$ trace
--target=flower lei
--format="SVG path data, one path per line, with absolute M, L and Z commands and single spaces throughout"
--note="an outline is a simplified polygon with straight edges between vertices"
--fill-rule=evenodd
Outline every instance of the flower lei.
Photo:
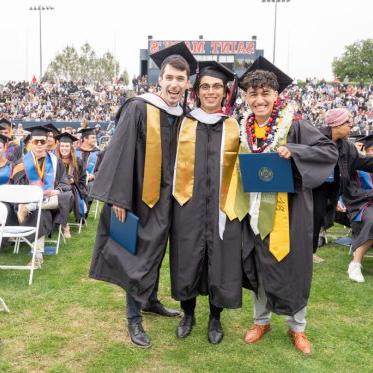
M 262 146 L 258 147 L 255 134 L 255 115 L 251 111 L 246 118 L 244 118 L 241 124 L 241 145 L 251 152 L 256 153 L 275 151 L 280 144 L 286 143 L 287 135 L 293 119 L 293 109 L 291 105 L 287 104 L 282 100 L 278 98 L 275 103 L 270 117 L 267 121 L 267 127 L 265 137 L 264 136 Z

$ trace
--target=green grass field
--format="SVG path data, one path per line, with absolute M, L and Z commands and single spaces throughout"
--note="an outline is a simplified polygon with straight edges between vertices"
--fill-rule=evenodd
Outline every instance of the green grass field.
M 9 314 L 0 312 L 0 372 L 213 372 L 373 372 L 373 258 L 367 258 L 364 264 L 365 284 L 357 284 L 349 281 L 346 272 L 349 259 L 348 248 L 331 244 L 319 250 L 319 254 L 327 260 L 323 263 L 315 266 L 313 286 L 308 311 L 308 335 L 313 345 L 313 355 L 304 357 L 294 349 L 287 335 L 287 325 L 283 318 L 274 315 L 272 324 L 273 330 L 258 344 L 250 346 L 243 343 L 243 337 L 251 322 L 252 304 L 250 294 L 245 290 L 243 308 L 239 310 L 225 310 L 222 315 L 225 336 L 221 345 L 211 346 L 207 340 L 208 305 L 206 297 L 199 297 L 197 307 L 197 324 L 190 337 L 185 340 L 177 340 L 174 332 L 180 319 L 168 319 L 148 315 L 144 317 L 144 325 L 152 339 L 153 345 L 150 349 L 144 350 L 134 347 L 130 342 L 124 320 L 124 304 L 123 289 L 89 279 L 87 275 L 94 241 L 96 222 L 90 217 L 88 227 L 83 229 L 81 235 L 74 234 L 73 239 L 62 245 L 59 256 L 46 257 L 43 268 L 35 272 L 33 285 L 28 287 L 28 271 L 0 271 L 0 296 L 4 298 L 10 310 Z M 166 305 L 177 308 L 179 304 L 170 298 L 168 258 L 163 263 L 160 293 L 160 297 Z M 28 261 L 28 249 L 24 247 L 16 258 L 8 248 L 0 253 L 0 262 L 18 261 L 23 264 Z M 334 237 L 344 232 L 342 228 L 332 230 Z

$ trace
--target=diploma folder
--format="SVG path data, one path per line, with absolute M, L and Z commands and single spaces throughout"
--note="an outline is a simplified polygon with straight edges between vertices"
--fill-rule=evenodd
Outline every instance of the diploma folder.
M 137 250 L 137 246 L 138 224 L 139 218 L 131 212 L 126 211 L 126 218 L 123 224 L 117 217 L 112 209 L 111 213 L 110 228 L 110 237 L 124 249 L 133 255 L 136 255 Z
M 291 161 L 280 157 L 277 153 L 252 153 L 250 154 L 240 154 L 239 157 L 243 188 L 245 192 L 285 192 L 294 193 L 294 185 Z

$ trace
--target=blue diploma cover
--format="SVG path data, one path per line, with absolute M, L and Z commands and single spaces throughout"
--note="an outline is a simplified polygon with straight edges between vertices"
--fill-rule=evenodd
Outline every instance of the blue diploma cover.
M 126 211 L 126 219 L 124 223 L 123 223 L 118 219 L 113 211 L 111 211 L 110 230 L 110 237 L 124 249 L 133 255 L 136 255 L 137 249 L 137 244 L 138 226 L 139 218 L 131 212 Z
M 293 193 L 294 191 L 293 173 L 292 172 L 291 161 L 280 157 L 277 153 L 253 153 L 249 154 L 240 154 L 239 157 L 244 192 L 286 192 Z

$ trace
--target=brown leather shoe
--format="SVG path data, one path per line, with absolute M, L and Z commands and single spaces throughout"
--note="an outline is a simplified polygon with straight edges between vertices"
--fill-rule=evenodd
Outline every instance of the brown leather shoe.
M 265 334 L 271 330 L 271 328 L 270 324 L 261 325 L 255 324 L 253 324 L 249 330 L 247 332 L 244 339 L 246 344 L 253 344 L 259 341 L 264 335 Z
M 310 354 L 312 349 L 309 341 L 305 333 L 301 332 L 295 332 L 291 330 L 290 329 L 288 333 L 292 340 L 294 345 L 296 349 L 305 354 Z

